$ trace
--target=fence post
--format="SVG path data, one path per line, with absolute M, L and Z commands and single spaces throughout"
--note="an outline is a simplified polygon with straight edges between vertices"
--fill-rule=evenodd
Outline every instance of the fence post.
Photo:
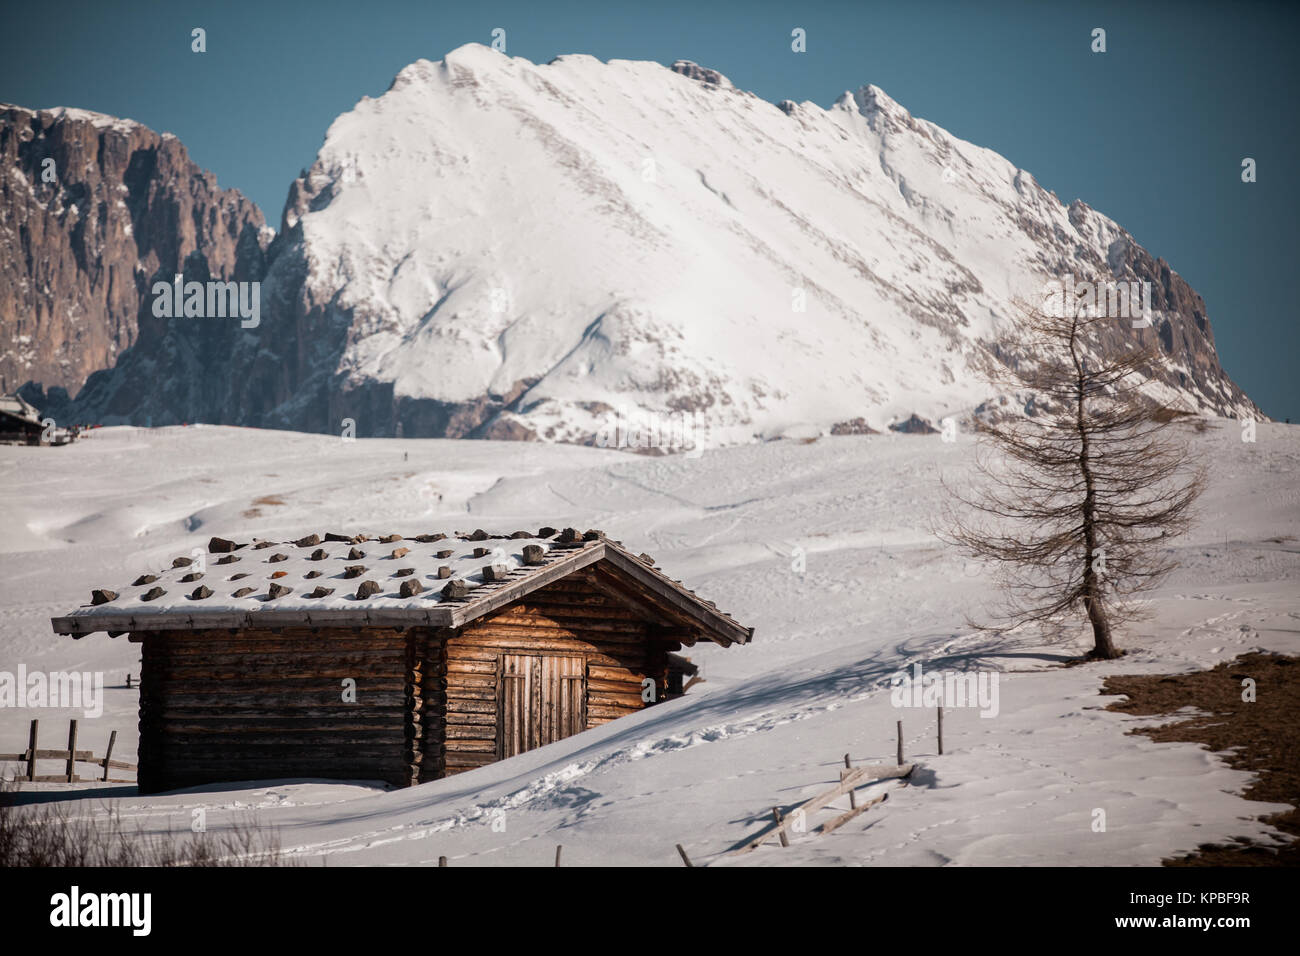
M 850 805 L 850 809 L 855 809 L 857 807 L 855 789 L 850 789 L 848 794 Z M 844 760 L 845 768 L 851 770 L 852 766 L 849 753 L 844 754 Z
M 557 845 L 556 849 L 555 860 L 555 864 L 554 864 L 557 868 L 561 866 L 561 857 L 562 845 Z
M 943 708 L 941 704 L 938 708 L 938 751 L 939 755 L 943 755 Z
M 897 763 L 900 767 L 904 762 L 902 720 L 897 720 Z
M 30 723 L 27 777 L 28 781 L 34 781 L 36 774 L 36 756 L 38 744 L 38 719 L 32 719 Z
M 676 848 L 686 867 L 693 868 L 693 865 L 681 844 L 676 844 Z
M 111 732 L 104 760 L 104 770 L 102 780 L 106 782 L 109 778 L 109 766 L 117 734 L 117 730 Z
M 777 830 L 781 846 L 784 847 L 789 847 L 789 841 L 786 833 L 783 827 L 783 817 L 778 807 L 773 807 L 772 812 L 778 828 Z
M 75 764 L 77 736 L 77 719 L 72 719 L 69 726 L 68 757 L 66 768 L 67 782 L 74 782 L 75 778 Z
M 447 867 L 448 864 L 446 856 L 440 856 L 438 862 L 438 867 Z

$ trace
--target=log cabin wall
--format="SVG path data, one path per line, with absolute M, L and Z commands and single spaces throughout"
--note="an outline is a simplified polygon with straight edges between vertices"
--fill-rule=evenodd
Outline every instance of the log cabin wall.
M 403 633 L 391 628 L 285 628 L 278 633 L 268 630 L 180 630 L 133 634 L 132 640 L 143 644 L 140 709 L 139 783 L 143 793 L 207 783 L 265 778 L 316 777 L 335 779 L 375 779 L 406 786 L 418 779 L 423 729 L 407 716 L 423 717 L 422 670 L 430 658 L 426 628 Z M 343 680 L 356 680 L 356 702 L 345 702 Z
M 667 689 L 667 653 L 681 646 L 642 614 L 599 587 L 595 573 L 579 572 L 529 594 L 519 600 L 456 631 L 441 631 L 435 644 L 441 644 L 445 657 L 444 680 L 428 693 L 445 693 L 445 736 L 433 722 L 423 724 L 426 755 L 445 737 L 444 749 L 436 761 L 426 759 L 420 780 L 481 767 L 522 748 L 507 744 L 500 716 L 530 679 L 503 675 L 503 668 L 517 670 L 521 656 L 549 656 L 561 660 L 538 664 L 533 674 L 563 682 L 579 658 L 583 687 L 581 731 L 647 707 L 641 695 L 645 677 L 655 680 L 656 699 L 662 699 Z M 568 735 L 552 716 L 542 738 Z

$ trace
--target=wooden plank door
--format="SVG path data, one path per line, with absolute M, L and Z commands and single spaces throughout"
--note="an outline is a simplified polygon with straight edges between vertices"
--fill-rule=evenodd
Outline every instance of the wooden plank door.
M 585 662 L 581 657 L 547 655 L 503 654 L 501 662 L 501 708 L 499 716 L 501 760 L 564 738 L 585 729 L 585 707 L 586 695 Z
M 533 702 L 538 693 L 539 674 L 534 673 L 534 665 L 539 663 L 539 657 L 522 654 L 503 654 L 499 671 L 501 683 L 501 708 L 498 724 L 501 733 L 499 755 L 502 760 L 540 746 L 538 734 L 540 728 Z
M 585 700 L 586 696 L 585 663 L 581 657 L 546 656 L 541 659 L 542 721 L 541 743 L 546 744 L 568 737 L 585 729 Z

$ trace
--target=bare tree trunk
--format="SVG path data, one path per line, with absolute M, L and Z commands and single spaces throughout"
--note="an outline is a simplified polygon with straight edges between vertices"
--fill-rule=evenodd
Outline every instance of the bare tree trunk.
M 1101 603 L 1091 598 L 1085 598 L 1085 604 L 1094 635 L 1094 647 L 1088 656 L 1097 659 L 1113 659 L 1119 657 L 1120 653 L 1112 642 L 1110 624 Z
M 1070 332 L 1070 351 L 1076 373 L 1075 384 L 1076 409 L 1075 424 L 1080 446 L 1078 462 L 1085 493 L 1081 508 L 1082 531 L 1084 540 L 1084 565 L 1082 577 L 1082 601 L 1093 630 L 1094 647 L 1088 656 L 1100 659 L 1112 659 L 1120 656 L 1112 640 L 1110 624 L 1103 605 L 1097 560 L 1099 556 L 1096 515 L 1096 491 L 1090 457 L 1090 436 L 1086 418 L 1087 372 L 1077 350 L 1078 340 L 1078 322 L 1076 317 Z

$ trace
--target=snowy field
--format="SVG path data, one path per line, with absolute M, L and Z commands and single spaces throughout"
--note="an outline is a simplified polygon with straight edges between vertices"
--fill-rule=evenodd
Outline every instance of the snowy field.
M 561 843 L 566 864 L 682 865 L 673 845 L 681 842 L 697 864 L 1149 865 L 1207 842 L 1275 837 L 1257 818 L 1283 808 L 1239 797 L 1250 778 L 1194 744 L 1160 744 L 1125 732 L 1153 721 L 1105 711 L 1098 689 L 1106 674 L 1199 670 L 1254 648 L 1300 654 L 1300 427 L 1265 423 L 1249 445 L 1234 422 L 1219 422 L 1195 441 L 1212 466 L 1200 524 L 1177 548 L 1183 565 L 1152 598 L 1153 617 L 1118 636 L 1130 654 L 1119 662 L 1061 667 L 1090 643 L 1045 646 L 1030 636 L 994 639 L 967 629 L 962 617 L 989 596 L 989 578 L 930 536 L 941 474 L 959 481 L 974 448 L 971 439 L 892 435 L 775 442 L 658 459 L 587 448 L 469 441 L 363 440 L 230 428 L 104 429 L 66 448 L 0 447 L 0 669 L 104 671 L 104 714 L 81 722 L 79 747 L 102 753 L 111 729 L 119 732 L 117 756 L 135 760 L 137 694 L 124 680 L 139 673 L 139 646 L 98 633 L 81 640 L 54 636 L 48 619 L 88 601 L 91 587 L 116 587 L 216 536 L 282 538 L 329 530 L 368 533 L 535 529 L 543 524 L 602 529 L 756 630 L 751 646 L 687 648 L 706 678 L 685 697 L 487 768 L 402 791 L 356 784 L 279 781 L 138 797 L 131 786 L 82 787 L 88 814 L 114 804 L 128 826 L 188 835 L 192 809 L 205 807 L 210 831 L 253 814 L 304 865 L 430 865 L 549 865 Z M 830 835 L 796 834 L 787 850 L 771 845 L 737 859 L 722 855 L 768 822 L 773 806 L 788 807 L 836 783 L 845 752 L 857 762 L 893 762 L 897 719 L 903 719 L 907 756 L 923 765 L 909 785 L 877 783 L 859 794 L 889 791 L 889 799 Z M 968 708 L 945 713 L 945 755 L 937 757 L 933 710 L 892 707 L 888 679 L 917 661 L 929 672 L 977 668 L 1000 672 L 997 717 Z M 44 747 L 64 747 L 68 710 L 0 708 L 0 752 L 24 749 L 30 717 L 41 717 Z M 1105 810 L 1106 832 L 1093 831 L 1096 809 Z

